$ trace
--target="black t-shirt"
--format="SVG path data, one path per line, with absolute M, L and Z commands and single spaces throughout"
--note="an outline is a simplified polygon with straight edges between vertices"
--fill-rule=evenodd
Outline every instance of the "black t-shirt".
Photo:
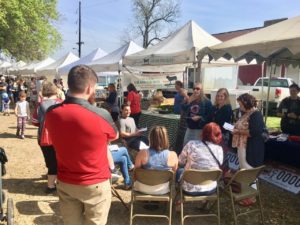
M 300 122 L 299 118 L 295 119 L 289 118 L 287 116 L 288 113 L 295 113 L 298 118 L 300 115 L 300 100 L 299 96 L 297 99 L 291 99 L 290 97 L 286 97 L 281 103 L 278 109 L 279 114 L 280 113 L 283 113 L 283 116 L 281 120 L 281 128 L 282 132 L 292 135 L 300 135 Z

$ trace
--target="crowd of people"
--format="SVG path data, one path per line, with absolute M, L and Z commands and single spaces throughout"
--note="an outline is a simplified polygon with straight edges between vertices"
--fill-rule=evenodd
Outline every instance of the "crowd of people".
M 95 85 L 97 81 L 97 75 L 93 70 L 83 64 L 72 68 L 68 75 L 68 91 L 66 95 L 61 81 L 55 80 L 51 82 L 42 77 L 37 80 L 33 77 L 28 83 L 22 79 L 5 81 L 1 78 L 0 88 L 3 113 L 7 112 L 7 105 L 15 104 L 15 113 L 17 117 L 17 137 L 25 138 L 25 123 L 31 116 L 33 125 L 38 126 L 38 142 L 44 157 L 48 173 L 47 193 L 58 192 L 63 219 L 65 225 L 88 224 L 106 224 L 108 214 L 111 202 L 111 194 L 110 183 L 111 173 L 115 173 L 118 164 L 124 180 L 124 190 L 132 189 L 149 194 L 166 194 L 169 190 L 169 184 L 164 184 L 153 187 L 138 182 L 134 182 L 129 172 L 136 168 L 163 170 L 173 170 L 178 183 L 184 170 L 193 169 L 209 170 L 214 169 L 221 169 L 226 173 L 231 173 L 227 168 L 224 156 L 229 149 L 236 149 L 241 170 L 263 165 L 265 141 L 263 135 L 266 129 L 261 112 L 257 108 L 257 100 L 249 94 L 243 94 L 238 97 L 239 113 L 234 114 L 230 103 L 228 90 L 224 88 L 219 89 L 213 103 L 204 94 L 201 83 L 195 83 L 192 94 L 188 94 L 181 81 L 176 81 L 175 85 L 177 92 L 174 103 L 174 112 L 185 118 L 187 127 L 184 138 L 184 146 L 178 154 L 171 150 L 168 135 L 168 130 L 160 125 L 152 127 L 147 138 L 139 125 L 141 110 L 141 97 L 133 83 L 127 86 L 128 94 L 124 103 L 119 109 L 118 95 L 114 84 L 109 84 L 106 102 L 106 109 L 95 106 Z M 282 130 L 292 134 L 299 135 L 300 119 L 300 108 L 299 87 L 294 84 L 290 87 L 291 97 L 282 101 L 277 115 L 282 116 Z M 208 195 L 216 192 L 216 183 L 208 185 L 194 185 L 184 182 L 183 186 L 184 192 L 189 195 Z M 122 139 L 117 149 L 111 150 L 110 146 L 113 140 Z M 252 205 L 256 199 L 247 199 L 240 202 L 241 205 Z M 233 130 L 228 130 L 223 127 L 224 123 L 234 124 Z M 132 159 L 128 152 L 130 149 L 137 152 L 136 158 Z

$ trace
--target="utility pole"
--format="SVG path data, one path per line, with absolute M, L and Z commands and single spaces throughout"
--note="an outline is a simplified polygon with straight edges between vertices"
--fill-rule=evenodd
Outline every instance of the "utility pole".
M 80 59 L 81 57 L 81 45 L 85 43 L 81 41 L 81 1 L 79 1 L 79 18 L 78 22 L 79 26 L 78 37 L 78 42 L 75 44 L 78 44 L 78 55 Z

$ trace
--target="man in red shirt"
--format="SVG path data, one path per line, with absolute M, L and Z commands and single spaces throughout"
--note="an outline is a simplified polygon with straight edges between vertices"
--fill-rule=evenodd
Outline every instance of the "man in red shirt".
M 68 78 L 69 91 L 66 100 L 62 103 L 49 108 L 46 114 L 45 123 L 44 127 L 48 130 L 49 135 L 56 152 L 58 167 L 58 175 L 57 188 L 60 201 L 61 212 L 65 225 L 106 225 L 108 214 L 111 202 L 111 189 L 109 180 L 111 176 L 107 155 L 107 146 L 108 142 L 117 138 L 118 136 L 117 130 L 110 115 L 106 110 L 95 107 L 89 103 L 89 99 L 92 99 L 95 94 L 95 85 L 97 81 L 96 73 L 88 67 L 83 65 L 79 65 L 72 68 L 69 73 Z

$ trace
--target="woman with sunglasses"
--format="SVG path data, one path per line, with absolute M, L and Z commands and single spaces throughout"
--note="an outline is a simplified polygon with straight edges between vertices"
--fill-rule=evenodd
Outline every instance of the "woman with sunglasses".
M 186 113 L 187 117 L 186 116 L 187 129 L 184 137 L 184 141 L 183 145 L 185 146 L 189 140 L 199 140 L 199 136 L 200 137 L 202 132 L 202 128 L 208 123 L 208 116 L 210 115 L 212 108 L 212 104 L 209 99 L 206 98 L 203 92 L 201 83 L 196 83 L 194 86 L 193 90 L 193 94 L 189 97 L 185 97 L 185 102 L 183 105 L 183 109 Z

